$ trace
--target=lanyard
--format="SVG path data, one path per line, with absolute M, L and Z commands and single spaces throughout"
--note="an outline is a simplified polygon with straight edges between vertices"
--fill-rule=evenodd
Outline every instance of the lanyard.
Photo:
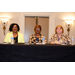
M 36 39 L 37 42 L 39 42 L 39 38 L 36 37 Z M 36 36 L 36 33 L 35 35 Z
M 58 42 L 60 40 L 58 36 Z
M 39 38 L 36 37 L 36 40 L 39 41 Z
M 57 34 L 58 40 L 59 42 L 60 39 Z

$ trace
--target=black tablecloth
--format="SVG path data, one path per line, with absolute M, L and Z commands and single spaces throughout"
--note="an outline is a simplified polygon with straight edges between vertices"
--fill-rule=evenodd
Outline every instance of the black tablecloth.
M 75 46 L 67 45 L 69 46 L 63 45 L 64 46 L 60 45 L 31 45 L 19 44 L 13 45 L 9 44 L 5 45 L 6 44 L 0 44 L 0 61 L 3 62 L 74 62 L 75 60 Z

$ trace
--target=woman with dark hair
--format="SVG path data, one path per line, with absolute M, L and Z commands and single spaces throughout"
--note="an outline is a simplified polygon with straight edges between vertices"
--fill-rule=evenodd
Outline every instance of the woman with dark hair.
M 9 32 L 10 30 L 9 34 L 8 32 L 4 40 L 4 42 L 10 43 L 11 42 L 11 38 L 13 35 L 15 43 L 24 43 L 24 38 L 23 34 L 19 32 L 20 28 L 18 24 L 16 23 L 12 23 L 9 28 Z
M 36 25 L 34 28 L 34 30 L 35 34 L 33 34 L 30 36 L 29 43 L 42 43 L 42 39 L 44 36 L 45 40 L 45 44 L 47 42 L 46 39 L 46 37 L 42 34 L 41 33 L 42 28 L 41 27 L 40 25 Z

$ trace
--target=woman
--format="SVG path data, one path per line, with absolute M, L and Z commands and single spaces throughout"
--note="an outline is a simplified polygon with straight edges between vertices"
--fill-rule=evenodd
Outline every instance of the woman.
M 69 36 L 68 35 L 64 33 L 64 30 L 62 26 L 61 25 L 57 25 L 57 27 L 55 29 L 55 34 L 52 35 L 49 41 L 49 43 L 54 44 L 71 44 L 71 40 Z
M 20 28 L 18 24 L 14 23 L 12 23 L 9 28 L 9 32 L 10 30 L 9 34 L 8 32 L 4 40 L 4 42 L 11 43 L 11 38 L 13 35 L 15 42 L 16 43 L 24 43 L 24 38 L 23 34 L 19 32 Z
M 42 28 L 41 27 L 40 25 L 36 25 L 34 28 L 34 30 L 35 34 L 33 34 L 30 36 L 29 43 L 42 43 L 42 39 L 44 36 L 45 40 L 45 44 L 46 42 L 46 37 L 42 34 L 41 33 Z

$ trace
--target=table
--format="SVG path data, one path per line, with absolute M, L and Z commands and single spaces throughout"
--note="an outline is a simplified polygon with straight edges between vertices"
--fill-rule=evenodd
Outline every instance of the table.
M 52 45 L 48 44 L 44 45 L 32 45 L 18 44 L 10 45 L 12 44 L 0 44 L 0 62 L 75 62 L 75 44 L 74 46 L 70 45 Z

